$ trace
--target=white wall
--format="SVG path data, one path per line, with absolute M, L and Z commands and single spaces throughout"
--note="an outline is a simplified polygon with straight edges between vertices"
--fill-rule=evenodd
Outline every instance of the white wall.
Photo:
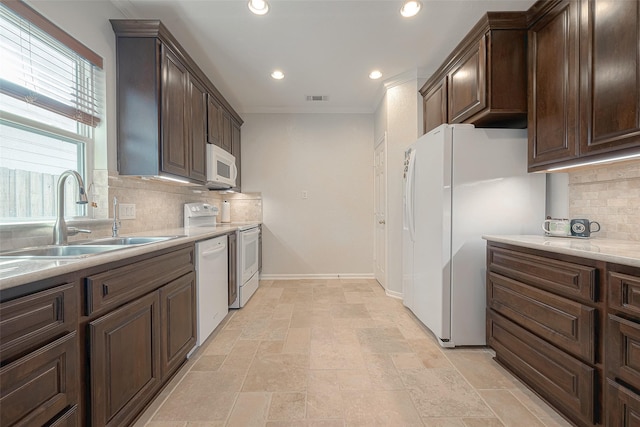
M 263 273 L 265 277 L 350 275 L 372 277 L 373 237 L 373 170 L 372 166 L 373 114 L 245 114 L 242 130 L 242 191 L 263 193 Z M 301 191 L 308 191 L 308 199 L 302 199 Z
M 386 290 L 389 295 L 402 297 L 402 174 L 405 149 L 421 135 L 422 117 L 421 99 L 418 91 L 423 81 L 414 76 L 400 82 L 388 85 L 386 94 L 376 112 L 375 117 L 375 128 L 377 133 L 387 131 L 387 215 L 386 219 L 387 233 L 387 279 Z

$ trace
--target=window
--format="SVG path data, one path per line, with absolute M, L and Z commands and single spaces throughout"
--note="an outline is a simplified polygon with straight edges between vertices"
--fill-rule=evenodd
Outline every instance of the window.
M 86 187 L 90 185 L 92 169 L 94 130 L 100 123 L 103 87 L 102 59 L 21 1 L 0 2 L 0 119 L 0 219 L 4 221 L 54 217 L 56 213 L 56 189 L 58 176 L 67 169 L 77 170 L 85 181 Z M 66 180 L 65 214 L 80 216 L 86 215 L 86 206 L 75 204 L 77 193 L 74 180 Z

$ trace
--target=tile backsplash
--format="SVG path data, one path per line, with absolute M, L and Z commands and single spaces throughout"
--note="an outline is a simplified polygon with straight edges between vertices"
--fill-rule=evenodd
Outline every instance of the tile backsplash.
M 185 186 L 167 182 L 157 179 L 147 179 L 131 176 L 121 176 L 116 173 L 103 170 L 96 170 L 88 194 L 93 205 L 88 211 L 89 221 L 73 222 L 74 226 L 91 229 L 91 235 L 81 234 L 69 237 L 70 241 L 82 239 L 106 237 L 111 235 L 113 212 L 112 200 L 115 195 L 120 203 L 136 205 L 136 219 L 121 220 L 120 234 L 125 235 L 142 232 L 183 227 L 183 204 L 193 202 L 205 202 L 221 208 L 223 200 L 230 201 L 231 222 L 262 221 L 262 199 L 260 193 L 223 193 L 192 186 Z M 24 247 L 51 244 L 53 221 L 49 224 L 27 225 L 4 225 L 0 227 L 0 251 Z
M 640 160 L 634 160 L 607 165 L 597 166 L 576 170 L 569 173 L 569 213 L 571 218 L 586 218 L 599 222 L 602 230 L 594 236 L 614 239 L 640 241 Z

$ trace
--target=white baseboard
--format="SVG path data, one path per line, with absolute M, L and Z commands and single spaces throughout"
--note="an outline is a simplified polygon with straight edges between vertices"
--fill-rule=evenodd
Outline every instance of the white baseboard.
M 385 289 L 385 294 L 390 297 L 403 300 L 403 293 L 395 291 L 392 291 Z
M 260 280 L 299 280 L 312 279 L 320 280 L 335 279 L 374 279 L 373 273 L 362 273 L 364 274 L 350 273 L 343 274 L 338 272 L 337 274 L 260 274 Z

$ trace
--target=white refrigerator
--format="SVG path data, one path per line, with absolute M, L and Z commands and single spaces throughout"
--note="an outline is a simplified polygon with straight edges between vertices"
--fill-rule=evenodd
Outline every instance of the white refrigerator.
M 481 237 L 487 234 L 540 234 L 540 226 L 545 217 L 546 174 L 527 174 L 527 130 L 499 129 L 477 129 L 472 125 L 448 125 L 444 124 L 421 137 L 407 149 L 405 155 L 403 204 L 403 293 L 404 303 L 426 327 L 430 329 L 443 347 L 485 345 L 486 273 L 486 243 Z

